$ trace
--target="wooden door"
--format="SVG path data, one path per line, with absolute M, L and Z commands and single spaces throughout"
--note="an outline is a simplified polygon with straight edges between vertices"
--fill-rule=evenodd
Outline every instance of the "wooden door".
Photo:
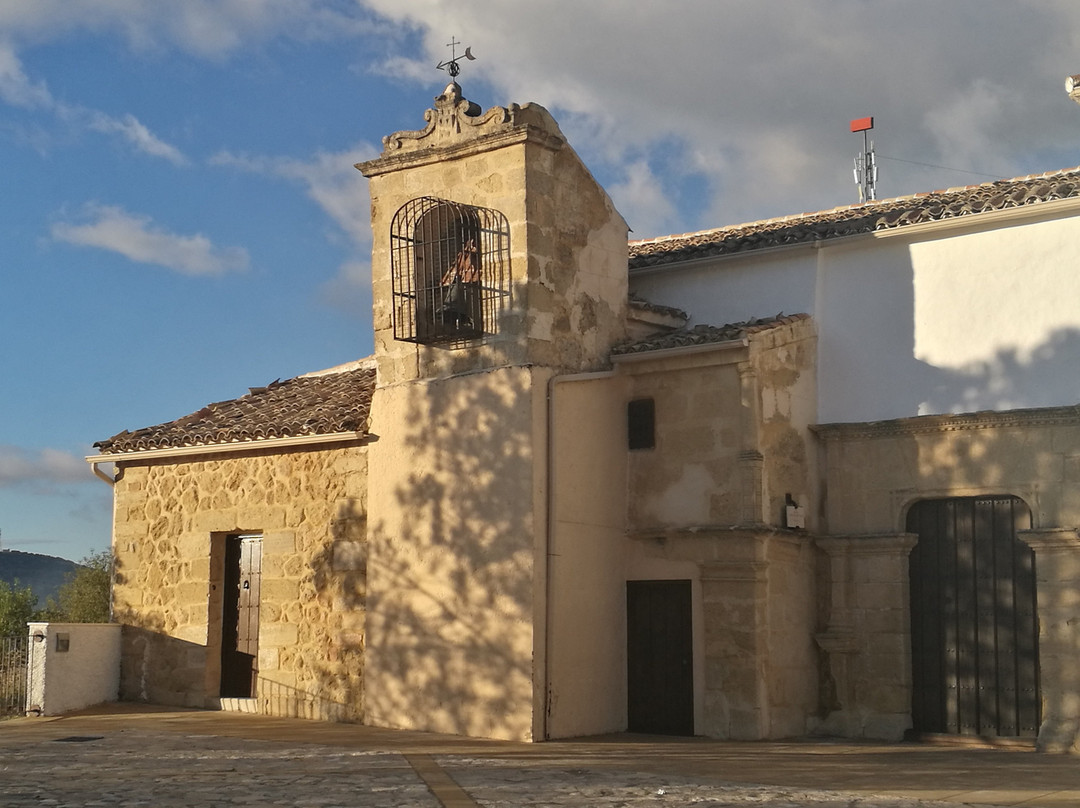
M 225 555 L 225 571 L 222 635 L 221 696 L 246 698 L 253 696 L 257 672 L 261 570 L 261 536 L 237 535 L 226 538 Z
M 909 512 L 907 529 L 920 537 L 910 556 L 911 615 L 913 682 L 912 721 L 917 732 L 986 736 L 1035 737 L 1040 724 L 1039 664 L 1034 551 L 1017 538 L 1016 531 L 1031 527 L 1031 513 L 1021 499 L 1007 496 L 925 500 L 914 505 Z
M 690 580 L 627 581 L 628 729 L 633 732 L 679 735 L 694 735 L 692 600 Z

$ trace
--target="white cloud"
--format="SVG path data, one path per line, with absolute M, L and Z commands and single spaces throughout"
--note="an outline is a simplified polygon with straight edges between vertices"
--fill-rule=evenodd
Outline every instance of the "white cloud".
M 184 165 L 188 161 L 179 149 L 159 139 L 131 114 L 124 115 L 122 119 L 116 119 L 99 112 L 90 114 L 88 124 L 91 129 L 104 133 L 118 133 L 139 151 L 152 156 L 163 158 L 176 165 Z
M 302 185 L 305 191 L 351 240 L 359 246 L 366 247 L 370 245 L 370 200 L 367 190 L 367 181 L 354 167 L 355 163 L 374 158 L 379 152 L 374 147 L 363 143 L 341 152 L 319 152 L 307 161 L 292 158 L 243 155 L 221 152 L 210 159 L 211 164 L 288 180 Z
M 626 220 L 633 233 L 632 237 L 641 237 L 669 232 L 677 223 L 675 206 L 667 199 L 660 182 L 645 161 L 639 160 L 627 166 L 625 181 L 609 186 L 608 191 L 617 208 Z
M 319 297 L 324 304 L 351 317 L 359 316 L 366 319 L 370 316 L 373 301 L 371 279 L 371 266 L 369 260 L 350 260 L 341 265 L 336 276 L 320 286 Z
M 418 82 L 426 82 L 432 76 L 432 65 L 426 61 L 400 56 L 393 56 L 371 65 L 371 71 L 375 74 L 396 79 Z
M 445 43 L 452 32 L 477 55 L 459 78 L 468 96 L 482 104 L 536 101 L 553 109 L 575 148 L 609 185 L 627 184 L 645 162 L 654 177 L 693 179 L 713 197 L 690 210 L 683 198 L 675 201 L 683 229 L 852 203 L 857 198 L 850 163 L 862 142 L 846 130 L 849 119 L 874 114 L 881 173 L 880 194 L 887 196 L 967 182 L 971 176 L 917 167 L 916 161 L 991 174 L 1021 173 L 1058 166 L 1029 164 L 1080 146 L 1080 116 L 1060 88 L 1065 74 L 1080 71 L 1080 63 L 1061 60 L 1080 46 L 1080 11 L 1075 0 L 778 0 L 749 3 L 685 0 L 674 5 L 623 1 L 425 0 L 191 0 L 169 3 L 152 0 L 0 0 L 0 29 L 17 46 L 84 31 L 120 36 L 135 49 L 179 51 L 218 60 L 280 37 L 309 42 L 322 38 L 355 37 L 372 73 L 438 86 L 446 80 L 433 66 L 451 54 Z M 27 106 L 46 104 L 48 89 L 23 74 L 9 50 L 6 63 L 0 51 L 0 98 Z M 179 163 L 183 155 L 134 120 L 118 114 L 98 126 L 163 159 Z M 308 191 L 339 222 L 350 204 L 317 176 Z M 419 33 L 424 52 L 396 53 L 395 44 L 414 41 Z M 664 161 L 674 150 L 685 161 L 677 168 Z M 485 99 L 480 77 L 498 96 Z M 373 50 L 368 34 L 383 32 Z
M 948 165 L 961 167 L 978 166 L 986 154 L 993 154 L 998 133 L 1008 125 L 1009 109 L 1019 105 L 1019 99 L 1010 98 L 1009 88 L 977 79 L 972 85 L 963 89 L 927 111 L 925 117 L 927 131 L 931 132 L 937 147 L 938 159 Z M 955 184 L 967 184 L 967 181 L 959 181 Z
M 74 125 L 107 134 L 119 134 L 140 152 L 165 159 L 177 165 L 182 165 L 188 162 L 180 150 L 157 137 L 130 112 L 118 119 L 103 112 L 78 106 L 61 103 L 54 98 L 44 82 L 33 82 L 28 78 L 16 53 L 9 45 L 0 42 L 0 99 L 13 106 L 47 111 L 58 119 Z
M 119 253 L 133 261 L 165 267 L 189 275 L 216 275 L 247 269 L 249 262 L 248 251 L 238 247 L 215 247 L 207 237 L 201 234 L 186 236 L 170 233 L 154 225 L 149 217 L 131 214 L 118 207 L 92 204 L 87 206 L 84 212 L 85 223 L 58 222 L 51 227 L 52 236 L 58 240 L 77 245 L 94 247 Z
M 221 152 L 210 159 L 211 164 L 289 181 L 303 186 L 307 194 L 337 226 L 351 246 L 352 256 L 341 265 L 335 277 L 321 285 L 318 296 L 324 304 L 350 315 L 370 311 L 372 302 L 370 258 L 371 240 L 370 215 L 370 199 L 367 189 L 367 180 L 353 167 L 356 163 L 374 158 L 380 152 L 371 145 L 362 143 L 341 152 L 319 152 L 307 161 L 292 158 L 243 155 Z
M 49 448 L 34 450 L 8 445 L 0 445 L 0 488 L 25 485 L 56 484 L 93 481 L 93 477 L 87 464 L 83 459 L 67 452 Z
M 310 0 L 184 0 L 180 3 L 152 0 L 0 0 L 0 30 L 9 38 L 30 42 L 56 39 L 75 31 L 117 34 L 137 50 L 157 50 L 175 48 L 203 57 L 220 58 L 253 41 L 262 41 L 281 35 L 307 41 L 352 35 L 371 30 L 375 26 L 361 11 L 359 4 Z
M 1077 47 L 1080 43 L 1080 9 L 1074 0 L 817 0 L 762 0 L 752 3 L 689 0 L 675 4 L 627 4 L 618 0 L 547 0 L 543 3 L 474 0 L 467 4 L 445 0 L 403 4 L 394 0 L 364 0 L 365 4 L 407 28 L 421 30 L 430 64 L 448 56 L 448 32 L 456 32 L 479 59 L 465 64 L 460 80 L 468 97 L 483 104 L 536 101 L 554 110 L 571 142 L 598 174 L 619 178 L 644 155 L 654 176 L 673 176 L 664 159 L 673 149 L 687 157 L 682 170 L 697 169 L 714 199 L 701 210 L 680 210 L 682 217 L 701 215 L 700 227 L 854 203 L 857 198 L 850 165 L 862 142 L 847 130 L 850 119 L 874 114 L 878 155 L 994 174 L 1047 170 L 1074 164 L 1067 148 L 1080 149 L 1080 114 L 1061 89 L 1066 74 L 1080 71 Z M 970 176 L 881 159 L 880 193 L 889 196 L 970 182 Z M 500 97 L 480 98 L 477 76 L 491 83 Z M 1050 153 L 1062 154 L 1060 165 L 1028 165 Z
M 26 75 L 16 54 L 10 45 L 0 42 L 0 99 L 11 105 L 26 108 L 52 108 L 55 104 L 44 82 L 33 83 Z

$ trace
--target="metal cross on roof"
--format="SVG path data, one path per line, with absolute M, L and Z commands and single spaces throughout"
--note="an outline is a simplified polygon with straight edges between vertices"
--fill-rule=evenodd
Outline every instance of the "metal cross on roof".
M 456 50 L 456 46 L 461 44 L 453 36 L 451 42 L 447 43 L 447 47 L 451 47 L 452 51 L 451 59 L 446 61 L 441 62 L 437 65 L 437 69 L 446 69 L 452 78 L 456 78 L 460 72 L 460 67 L 459 62 L 461 58 L 472 60 L 477 58 L 471 54 L 471 47 L 466 47 L 462 57 L 457 57 Z

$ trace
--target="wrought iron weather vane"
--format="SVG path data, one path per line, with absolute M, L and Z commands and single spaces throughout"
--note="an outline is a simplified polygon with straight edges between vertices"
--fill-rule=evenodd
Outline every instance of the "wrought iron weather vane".
M 471 52 L 471 47 L 466 47 L 462 57 L 457 56 L 456 51 L 456 47 L 461 44 L 453 36 L 451 42 L 447 43 L 447 47 L 451 47 L 452 52 L 451 59 L 441 62 L 437 65 L 437 69 L 442 69 L 447 71 L 451 77 L 456 79 L 460 72 L 460 67 L 459 62 L 462 58 L 475 61 L 476 57 Z

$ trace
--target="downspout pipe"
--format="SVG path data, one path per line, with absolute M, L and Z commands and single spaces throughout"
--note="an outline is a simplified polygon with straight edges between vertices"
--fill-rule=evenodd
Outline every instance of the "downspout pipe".
M 111 487 L 115 487 L 116 480 L 115 473 L 115 466 L 113 475 L 108 474 L 100 468 L 100 464 L 108 462 L 111 463 L 115 461 L 110 458 L 98 458 L 90 457 L 86 459 L 89 462 L 94 473 L 97 477 L 105 482 Z
M 111 488 L 115 488 L 117 468 L 113 459 L 106 457 L 99 457 L 91 456 L 86 458 L 96 476 L 108 484 Z M 109 575 L 109 622 L 114 623 L 114 589 L 113 584 L 115 577 L 115 549 L 112 542 L 112 535 L 110 535 L 110 543 L 111 557 Z M 114 463 L 113 475 L 109 475 L 99 467 L 103 463 Z M 116 504 L 114 495 L 112 504 L 115 524 L 115 512 Z

